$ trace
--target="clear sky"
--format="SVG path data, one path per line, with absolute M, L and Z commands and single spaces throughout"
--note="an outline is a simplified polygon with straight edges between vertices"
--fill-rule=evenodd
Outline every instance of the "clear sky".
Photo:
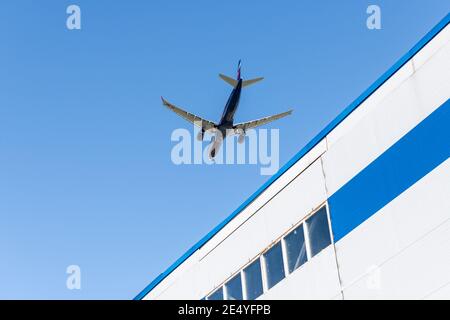
M 232 212 L 270 177 L 260 175 L 260 167 L 253 165 L 174 165 L 170 159 L 172 131 L 177 128 L 192 128 L 189 124 L 161 106 L 160 96 L 208 119 L 218 120 L 231 88 L 216 76 L 220 72 L 234 76 L 238 59 L 243 59 L 243 77 L 266 76 L 263 82 L 244 90 L 236 121 L 245 121 L 294 108 L 294 114 L 267 128 L 280 128 L 280 165 L 284 164 L 329 122 L 392 65 L 449 12 L 450 2 L 445 0 L 307 1 L 169 1 L 79 0 L 65 1 L 4 0 L 0 4 L 0 298 L 76 299 L 106 298 L 131 299 L 190 247 Z M 66 28 L 66 7 L 71 4 L 79 4 L 82 14 L 82 29 L 70 31 Z M 380 5 L 382 15 L 382 30 L 366 29 L 366 7 L 371 4 Z M 67 290 L 66 267 L 70 265 L 80 265 L 82 290 Z

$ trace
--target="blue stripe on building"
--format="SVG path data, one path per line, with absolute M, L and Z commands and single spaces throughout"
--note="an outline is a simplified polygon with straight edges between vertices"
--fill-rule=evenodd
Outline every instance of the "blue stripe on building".
M 334 237 L 337 242 L 386 205 L 450 157 L 450 100 L 447 101 L 364 169 L 331 196 L 328 200 Z

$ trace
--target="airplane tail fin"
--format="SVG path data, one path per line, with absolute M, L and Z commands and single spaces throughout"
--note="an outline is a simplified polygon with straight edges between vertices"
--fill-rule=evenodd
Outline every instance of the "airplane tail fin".
M 237 80 L 240 80 L 241 78 L 241 60 L 239 60 L 238 63 L 237 78 Z
M 219 74 L 219 77 L 223 80 L 229 84 L 233 87 L 237 87 L 235 86 L 237 85 L 239 80 L 241 80 L 241 60 L 239 60 L 238 65 L 237 75 L 237 79 L 234 79 L 225 75 L 221 74 Z M 242 82 L 242 86 L 243 88 L 251 85 L 260 81 L 264 79 L 263 77 L 259 77 L 254 79 L 244 80 Z

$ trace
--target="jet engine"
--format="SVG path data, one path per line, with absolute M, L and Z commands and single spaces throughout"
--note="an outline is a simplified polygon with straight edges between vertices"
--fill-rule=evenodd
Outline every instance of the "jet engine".
M 203 141 L 205 131 L 206 130 L 202 129 L 198 132 L 197 136 L 197 140 L 199 141 Z
M 241 144 L 244 142 L 245 138 L 245 133 L 241 133 L 238 138 L 238 143 Z
M 241 129 L 237 129 L 235 132 L 235 133 L 240 136 L 238 136 L 238 143 L 240 144 L 244 143 L 246 133 L 245 130 Z

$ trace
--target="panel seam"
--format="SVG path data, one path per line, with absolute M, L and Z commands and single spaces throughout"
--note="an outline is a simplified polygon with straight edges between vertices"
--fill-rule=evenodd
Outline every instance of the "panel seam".
M 330 207 L 327 202 L 328 216 L 328 217 L 330 232 L 334 254 L 336 269 L 339 283 L 341 298 L 342 296 L 342 300 L 345 300 L 344 294 L 344 290 L 340 272 L 340 268 L 338 259 L 337 255 L 337 251 L 334 239 L 330 210 L 332 209 Z M 325 190 L 328 200 L 328 190 L 326 180 L 326 174 L 324 169 L 323 160 L 322 156 L 321 155 L 320 160 L 321 166 L 324 183 Z M 328 145 L 327 147 L 327 152 L 328 150 Z

